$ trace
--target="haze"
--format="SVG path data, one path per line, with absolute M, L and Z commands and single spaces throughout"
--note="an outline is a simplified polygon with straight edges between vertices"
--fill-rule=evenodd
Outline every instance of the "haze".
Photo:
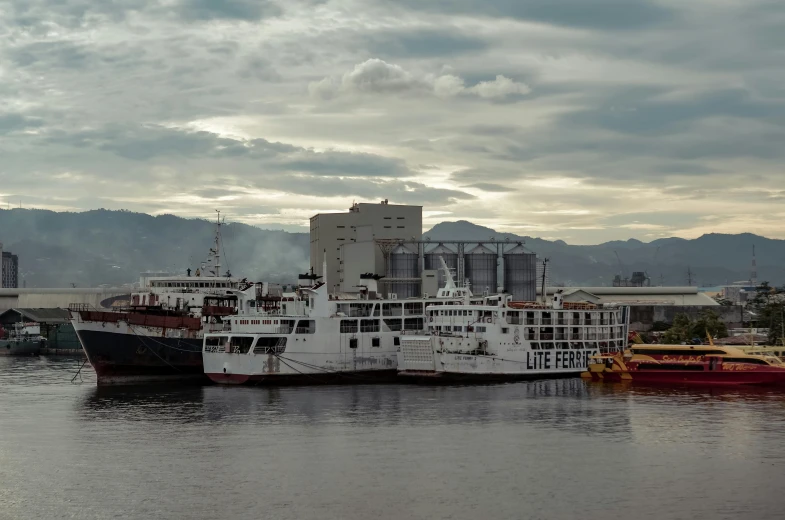
M 502 231 L 585 244 L 633 237 L 646 241 L 665 236 L 695 237 L 708 232 L 751 232 L 784 239 L 785 176 L 781 168 L 785 147 L 785 3 L 759 0 L 449 0 L 269 0 L 131 0 L 108 3 L 91 0 L 5 0 L 0 3 L 0 204 L 60 210 L 117 209 L 210 218 L 219 207 L 232 219 L 266 228 L 307 231 L 307 219 L 316 212 L 345 211 L 353 200 L 424 205 L 426 229 L 443 220 L 464 219 Z

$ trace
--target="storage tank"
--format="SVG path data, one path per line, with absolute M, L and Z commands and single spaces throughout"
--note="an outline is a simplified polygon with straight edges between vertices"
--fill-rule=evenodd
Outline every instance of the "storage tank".
M 439 288 L 444 288 L 446 281 L 445 273 L 441 267 L 440 257 L 442 257 L 449 269 L 451 269 L 455 283 L 463 282 L 463 280 L 457 280 L 457 276 L 458 256 L 457 252 L 440 243 L 437 247 L 424 253 L 425 270 L 438 270 L 438 284 Z
M 487 291 L 489 295 L 497 292 L 497 256 L 496 252 L 482 245 L 478 245 L 464 255 L 464 261 L 465 275 L 471 284 L 470 288 L 475 295 L 480 295 Z
M 399 299 L 412 297 L 416 297 L 420 295 L 420 284 L 419 280 L 420 276 L 418 265 L 418 255 L 402 245 L 398 245 L 390 254 L 390 265 L 389 278 L 393 279 L 400 278 L 404 278 L 417 279 L 417 281 L 392 281 L 387 284 L 389 293 L 395 293 Z
M 537 274 L 537 259 L 535 254 L 527 252 L 522 245 L 518 245 L 503 254 L 503 267 L 505 291 L 512 295 L 514 301 L 536 301 Z

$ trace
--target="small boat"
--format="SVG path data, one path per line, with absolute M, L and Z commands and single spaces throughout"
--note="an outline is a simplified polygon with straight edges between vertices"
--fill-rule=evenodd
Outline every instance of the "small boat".
M 7 356 L 34 356 L 39 355 L 41 348 L 46 346 L 46 340 L 40 334 L 40 325 L 33 323 L 17 323 L 9 333 L 8 337 L 4 339 L 0 339 L 0 355 Z
M 611 355 L 599 355 L 592 358 L 587 371 L 580 375 L 585 379 L 608 382 L 626 382 L 656 384 L 748 385 L 767 386 L 785 386 L 785 365 L 776 357 L 768 355 L 752 355 L 734 347 L 715 345 L 668 345 L 640 344 L 634 345 L 624 352 Z

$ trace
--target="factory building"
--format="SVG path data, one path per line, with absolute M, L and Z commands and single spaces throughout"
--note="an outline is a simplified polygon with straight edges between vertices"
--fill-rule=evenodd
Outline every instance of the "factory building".
M 19 288 L 19 275 L 18 256 L 3 250 L 3 246 L 0 242 L 0 288 Z
M 314 274 L 325 276 L 330 292 L 357 292 L 361 273 L 384 273 L 383 257 L 381 250 L 374 245 L 374 240 L 420 240 L 422 233 L 422 206 L 391 205 L 386 199 L 380 203 L 354 203 L 347 213 L 324 213 L 313 216 L 310 220 L 310 249 L 311 267 Z M 322 272 L 326 260 L 327 272 Z

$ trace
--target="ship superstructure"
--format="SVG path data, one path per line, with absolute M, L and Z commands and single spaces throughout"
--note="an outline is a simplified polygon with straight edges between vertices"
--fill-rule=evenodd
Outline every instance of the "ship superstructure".
M 626 346 L 627 330 L 627 315 L 625 307 L 596 305 L 588 303 L 564 302 L 561 293 L 556 293 L 551 302 L 514 302 L 509 294 L 485 296 L 479 302 L 466 298 L 461 301 L 439 306 L 429 305 L 426 309 L 427 329 L 419 334 L 406 334 L 401 337 L 398 367 L 400 375 L 426 380 L 442 379 L 483 380 L 578 375 L 587 368 L 590 358 L 595 354 L 620 351 Z M 449 271 L 443 266 L 446 274 L 452 283 Z

